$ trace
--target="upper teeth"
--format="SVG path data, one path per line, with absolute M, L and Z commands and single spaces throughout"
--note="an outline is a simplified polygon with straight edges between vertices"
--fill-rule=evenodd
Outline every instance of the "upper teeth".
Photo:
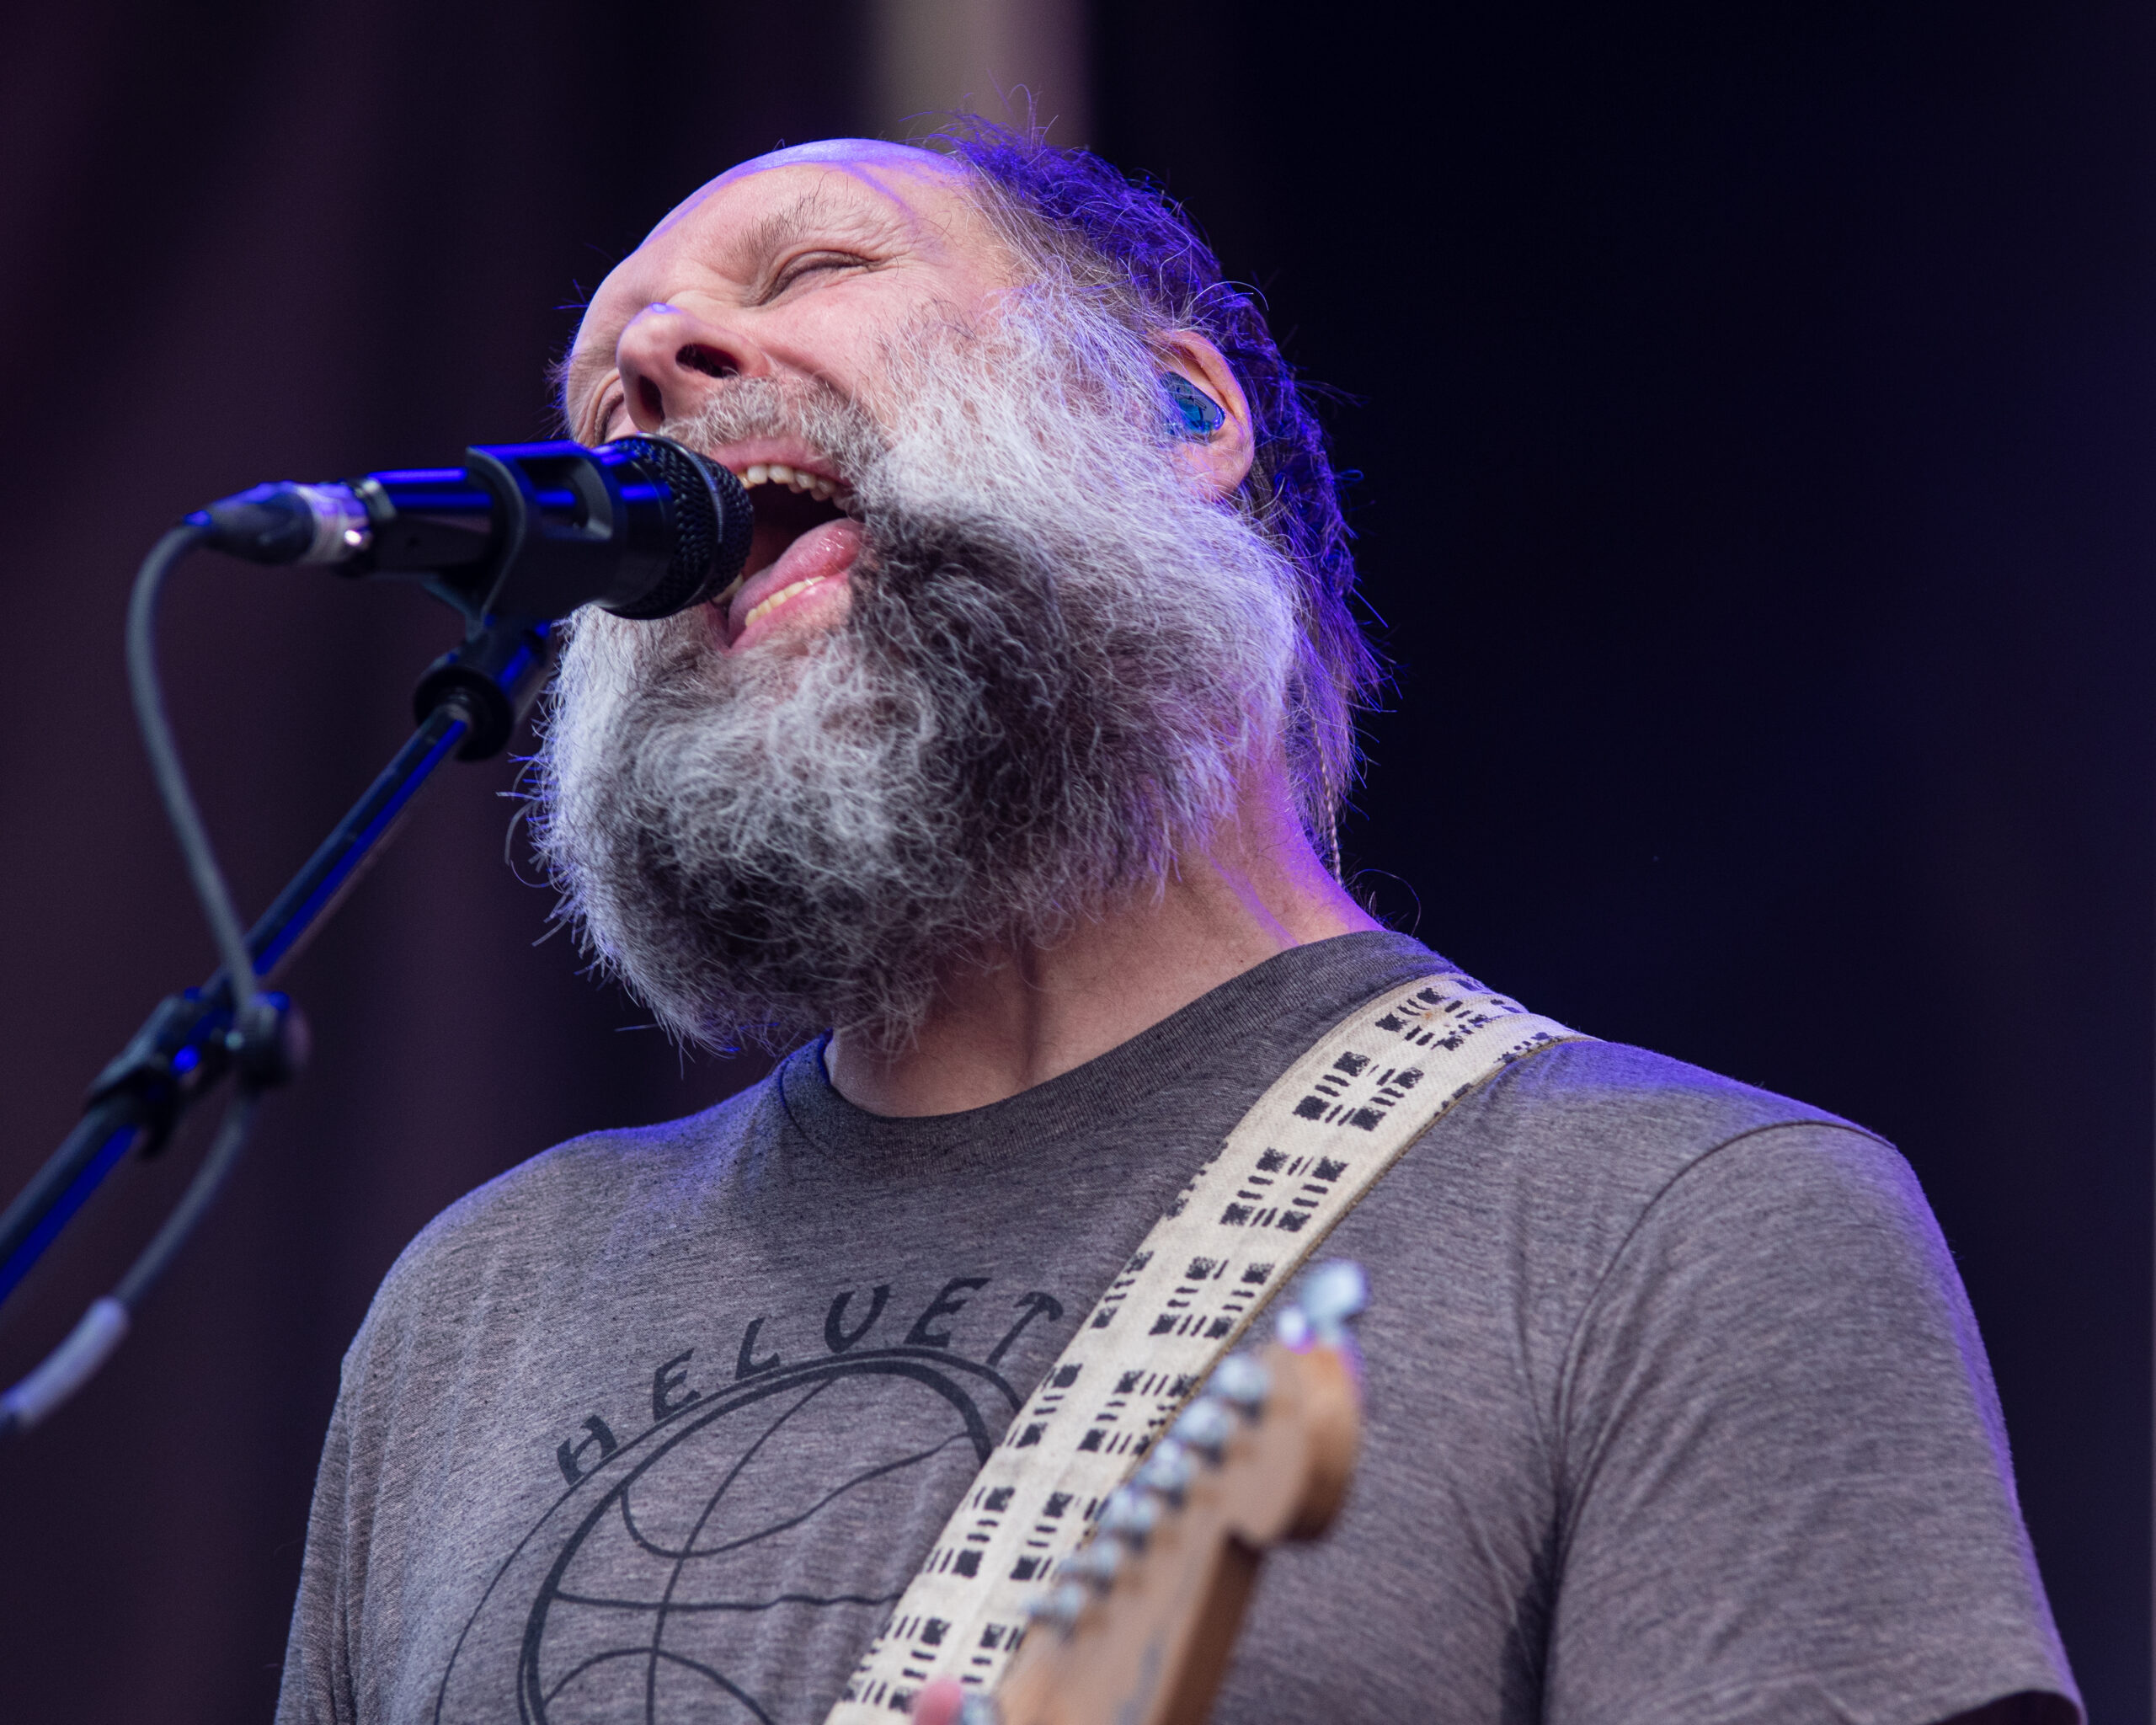
M 804 493 L 821 500 L 828 500 L 841 489 L 834 482 L 818 475 L 796 471 L 787 463 L 775 462 L 750 464 L 741 475 L 744 486 L 755 487 L 769 483 L 783 483 L 798 493 Z

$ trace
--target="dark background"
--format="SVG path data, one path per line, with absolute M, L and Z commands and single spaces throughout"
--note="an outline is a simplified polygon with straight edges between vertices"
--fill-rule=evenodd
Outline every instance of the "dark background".
M 1894 1136 L 1929 1190 L 1992 1346 L 2038 1557 L 2095 1719 L 2149 1717 L 2152 572 L 2156 558 L 2156 13 L 2143 4 L 1338 8 L 1098 0 L 1091 141 L 1189 200 L 1234 271 L 1262 285 L 1293 358 L 1345 394 L 1329 409 L 1397 683 L 1348 845 L 1383 909 L 1470 969 L 1556 1017 L 1802 1096 Z M 11 17 L 0 67 L 0 328 L 6 330 L 0 867 L 9 983 L 0 1006 L 0 1182 L 18 1185 L 67 1127 L 82 1085 L 161 993 L 211 968 L 125 712 L 119 630 L 133 563 L 177 513 L 253 481 L 452 460 L 463 443 L 547 434 L 542 366 L 568 338 L 575 301 L 672 201 L 726 163 L 776 142 L 877 126 L 860 7 L 623 8 L 543 0 L 181 8 L 92 0 Z M 179 1724 L 268 1717 L 337 1359 L 394 1252 L 456 1194 L 574 1131 L 688 1112 L 761 1069 L 679 1055 L 544 932 L 549 897 L 504 865 L 512 766 L 457 769 L 289 980 L 317 1028 L 316 1069 L 269 1106 L 248 1165 L 104 1376 L 0 1466 L 0 1718 Z M 259 908 L 403 735 L 407 687 L 453 625 L 418 595 L 202 561 L 180 577 L 165 629 L 174 710 L 243 906 Z M 0 1329 L 0 1372 L 13 1378 L 118 1274 L 192 1165 L 193 1143 L 119 1183 Z

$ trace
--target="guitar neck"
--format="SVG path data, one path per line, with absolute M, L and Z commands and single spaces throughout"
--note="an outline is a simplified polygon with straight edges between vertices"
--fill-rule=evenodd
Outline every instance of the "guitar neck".
M 1153 1509 L 1112 1509 L 1094 1541 L 1074 1558 L 1030 1628 L 995 1697 L 993 1716 L 1015 1725 L 1203 1725 L 1224 1674 L 1265 1553 L 1281 1541 L 1315 1539 L 1331 1525 L 1348 1491 L 1360 1436 L 1359 1399 L 1354 1368 L 1342 1347 L 1315 1346 L 1298 1353 L 1276 1342 L 1257 1356 L 1264 1391 L 1241 1409 L 1222 1397 L 1195 1402 L 1133 1482 Z M 1150 1520 L 1141 1531 L 1118 1525 Z M 968 1707 L 975 1719 L 990 1710 Z

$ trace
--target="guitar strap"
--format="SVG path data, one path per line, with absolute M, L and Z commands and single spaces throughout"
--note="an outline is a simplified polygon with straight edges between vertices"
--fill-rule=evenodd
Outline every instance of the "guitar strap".
M 857 1669 L 825 1725 L 865 1725 L 908 1712 L 920 1685 L 938 1672 L 986 1689 L 997 1680 L 1027 1621 L 1025 1606 L 1060 1560 L 1077 1547 L 1106 1497 L 1130 1474 L 1149 1445 L 1342 1217 L 1442 1114 L 1505 1065 L 1577 1033 L 1456 973 L 1441 973 L 1388 991 L 1329 1030 L 1270 1087 L 1192 1178 L 1115 1279 L 988 1460 Z

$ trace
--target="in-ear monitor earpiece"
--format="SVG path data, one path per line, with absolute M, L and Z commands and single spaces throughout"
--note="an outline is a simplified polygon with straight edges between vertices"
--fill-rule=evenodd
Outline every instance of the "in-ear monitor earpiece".
M 1226 415 L 1222 407 L 1181 374 L 1171 372 L 1162 374 L 1161 386 L 1168 403 L 1167 413 L 1171 431 L 1178 437 L 1203 441 L 1210 437 L 1225 422 Z

